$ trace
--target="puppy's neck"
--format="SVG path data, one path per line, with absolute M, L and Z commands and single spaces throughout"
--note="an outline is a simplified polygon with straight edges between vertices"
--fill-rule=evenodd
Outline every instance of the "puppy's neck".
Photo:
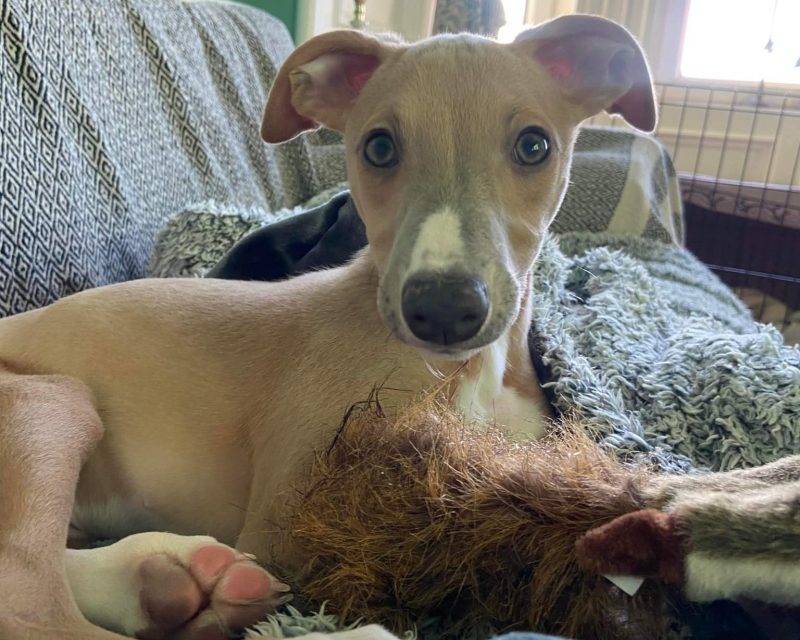
M 531 362 L 528 344 L 528 335 L 532 314 L 532 270 L 526 275 L 520 310 L 513 324 L 494 342 L 468 361 L 461 370 L 453 398 L 455 407 L 462 412 L 466 419 L 492 423 L 521 439 L 542 437 L 545 429 L 544 419 L 552 413 L 538 383 Z
M 532 317 L 532 289 L 533 269 L 531 268 L 524 278 L 519 312 L 511 325 L 498 339 L 465 362 L 425 358 L 431 368 L 446 378 L 453 377 L 449 385 L 451 401 L 455 409 L 462 413 L 466 420 L 493 424 L 521 439 L 541 437 L 544 433 L 547 419 L 553 414 L 539 385 L 532 365 L 528 344 L 528 335 Z M 378 283 L 378 270 L 368 249 L 363 249 L 351 262 L 348 268 L 351 277 L 363 287 L 376 288 Z

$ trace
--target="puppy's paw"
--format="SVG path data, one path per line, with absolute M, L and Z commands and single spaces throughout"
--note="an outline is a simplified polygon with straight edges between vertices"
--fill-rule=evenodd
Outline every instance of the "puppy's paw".
M 152 532 L 134 535 L 104 548 L 68 552 L 67 565 L 69 579 L 80 609 L 89 620 L 103 627 L 145 640 L 225 640 L 230 634 L 258 622 L 264 614 L 288 599 L 288 588 L 248 558 L 208 537 L 178 535 Z

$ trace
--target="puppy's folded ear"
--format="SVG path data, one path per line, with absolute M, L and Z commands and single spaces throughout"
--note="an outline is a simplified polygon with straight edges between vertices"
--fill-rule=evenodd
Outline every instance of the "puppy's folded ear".
M 282 66 L 270 91 L 261 126 L 261 135 L 266 142 L 277 143 L 291 139 L 303 131 L 323 125 L 342 132 L 351 108 L 362 89 L 374 72 L 397 45 L 359 31 L 339 30 L 319 35 L 305 42 L 290 55 Z
M 522 32 L 511 46 L 532 55 L 555 81 L 567 99 L 582 108 L 584 118 L 605 110 L 612 114 L 618 114 L 636 128 L 649 132 L 654 131 L 657 119 L 655 99 L 651 76 L 643 51 L 635 39 L 626 29 L 614 22 L 597 16 L 583 15 L 565 15 Z

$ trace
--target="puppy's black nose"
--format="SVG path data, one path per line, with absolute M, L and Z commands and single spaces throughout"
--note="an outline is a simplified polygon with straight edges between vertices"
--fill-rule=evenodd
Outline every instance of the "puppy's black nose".
M 454 345 L 468 340 L 477 334 L 485 321 L 489 310 L 489 302 L 485 282 L 474 277 L 453 275 L 439 275 L 431 273 L 414 275 L 405 284 L 402 291 L 402 314 L 412 333 L 418 338 L 426 342 L 442 345 Z

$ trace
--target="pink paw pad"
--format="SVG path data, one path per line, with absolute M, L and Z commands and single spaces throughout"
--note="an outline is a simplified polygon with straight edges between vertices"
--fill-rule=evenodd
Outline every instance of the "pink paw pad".
M 151 622 L 148 629 L 136 635 L 144 640 L 162 640 L 168 638 L 184 640 L 225 640 L 230 632 L 240 630 L 257 622 L 272 608 L 286 601 L 289 587 L 278 581 L 250 560 L 223 545 L 208 545 L 199 548 L 190 555 L 188 566 L 183 566 L 175 559 L 165 554 L 150 557 L 139 566 L 142 582 L 141 603 Z
M 230 548 L 218 545 L 214 545 L 200 548 L 191 555 L 189 569 L 200 585 L 205 590 L 211 590 L 227 568 L 236 562 L 236 556 Z
M 243 564 L 231 568 L 225 575 L 215 591 L 215 596 L 229 603 L 249 603 L 269 600 L 275 591 L 281 591 L 283 586 L 271 579 L 264 571 L 257 567 Z

